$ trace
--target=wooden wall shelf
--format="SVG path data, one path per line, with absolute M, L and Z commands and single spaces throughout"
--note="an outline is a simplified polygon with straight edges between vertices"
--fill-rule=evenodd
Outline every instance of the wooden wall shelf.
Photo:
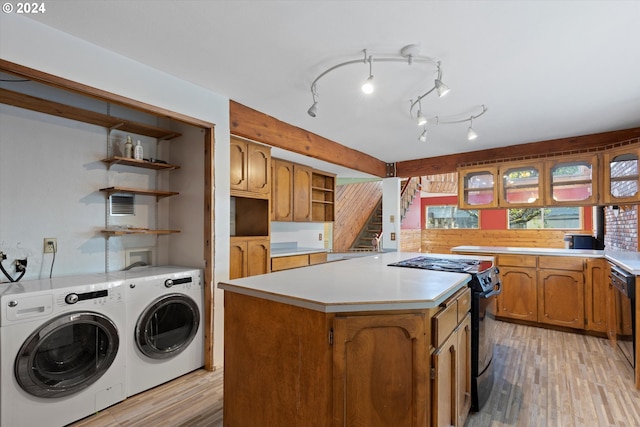
M 172 130 L 127 120 L 88 110 L 44 99 L 5 89 L 0 89 L 0 103 L 69 119 L 130 133 L 147 136 L 163 140 L 169 140 L 181 136 L 181 134 Z
M 137 234 L 156 235 L 163 235 L 179 233 L 179 230 L 163 230 L 141 229 L 104 229 L 100 232 L 108 236 L 117 236 Z
M 106 187 L 99 190 L 106 193 L 109 195 L 116 193 L 124 193 L 154 196 L 158 199 L 171 196 L 177 195 L 180 193 L 176 192 L 153 190 L 139 189 L 123 187 Z
M 170 164 L 166 163 L 157 163 L 144 160 L 141 160 L 117 156 L 115 156 L 110 158 L 102 159 L 102 161 L 110 166 L 116 164 L 138 167 L 149 169 L 158 170 L 175 170 L 180 168 L 180 166 Z

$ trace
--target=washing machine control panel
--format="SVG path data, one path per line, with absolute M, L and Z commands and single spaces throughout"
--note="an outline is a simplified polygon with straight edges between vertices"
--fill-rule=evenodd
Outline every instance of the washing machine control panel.
M 82 302 L 90 302 L 101 305 L 106 303 L 122 301 L 122 295 L 120 289 L 110 289 L 95 290 L 87 292 L 71 292 L 59 295 L 57 299 L 60 306 L 73 305 Z
M 170 288 L 175 285 L 191 283 L 193 281 L 192 277 L 188 277 L 172 279 L 166 279 L 164 285 L 165 283 L 165 287 Z

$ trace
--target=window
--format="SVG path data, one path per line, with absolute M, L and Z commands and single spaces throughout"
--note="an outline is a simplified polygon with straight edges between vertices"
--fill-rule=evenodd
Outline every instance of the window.
M 437 229 L 470 228 L 475 229 L 479 228 L 479 210 L 462 210 L 454 205 L 444 205 L 440 206 L 426 206 L 426 228 Z
M 508 209 L 508 213 L 509 229 L 581 229 L 582 219 L 581 217 L 582 211 L 580 207 L 558 207 L 554 208 L 532 208 Z

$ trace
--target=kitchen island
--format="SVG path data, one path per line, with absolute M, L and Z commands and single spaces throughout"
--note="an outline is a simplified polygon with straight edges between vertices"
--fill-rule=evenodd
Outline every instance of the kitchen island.
M 446 401 L 448 420 L 457 415 L 456 384 L 466 383 L 466 371 L 462 376 L 452 375 L 459 368 L 467 370 L 465 357 L 455 357 L 458 346 L 454 329 L 462 323 L 460 318 L 468 320 L 468 307 L 456 303 L 468 296 L 468 274 L 391 267 L 387 264 L 425 254 L 409 253 L 386 253 L 377 255 L 223 282 L 218 285 L 225 291 L 224 425 L 229 426 L 294 426 L 371 425 L 428 426 L 437 415 L 431 406 L 442 407 L 438 402 Z M 445 340 L 452 345 L 441 356 L 433 338 L 432 327 L 441 342 Z

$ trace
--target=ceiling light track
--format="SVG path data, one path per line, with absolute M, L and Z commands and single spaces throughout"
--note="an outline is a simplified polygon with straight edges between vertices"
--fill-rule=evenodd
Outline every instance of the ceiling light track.
M 420 134 L 419 141 L 426 141 L 426 124 L 434 124 L 432 119 L 427 119 L 422 111 L 421 101 L 435 91 L 440 98 L 444 96 L 451 90 L 442 81 L 442 68 L 439 60 L 426 56 L 419 55 L 419 45 L 412 44 L 402 48 L 398 56 L 378 56 L 370 55 L 367 49 L 363 49 L 363 59 L 355 59 L 339 63 L 325 70 L 316 77 L 310 85 L 313 102 L 307 113 L 312 117 L 316 117 L 318 113 L 318 82 L 325 76 L 333 71 L 343 67 L 358 64 L 364 64 L 369 66 L 369 73 L 362 86 L 362 91 L 366 94 L 371 94 L 374 90 L 373 63 L 386 62 L 405 63 L 410 66 L 416 63 L 435 66 L 436 76 L 432 87 L 422 93 L 415 100 L 410 100 L 409 114 L 418 126 L 423 126 L 425 130 Z M 459 120 L 440 119 L 437 115 L 435 119 L 436 124 L 451 124 L 471 121 L 467 134 L 469 140 L 477 138 L 477 134 L 472 127 L 472 120 L 482 116 L 487 110 L 486 106 L 482 105 L 482 112 Z

